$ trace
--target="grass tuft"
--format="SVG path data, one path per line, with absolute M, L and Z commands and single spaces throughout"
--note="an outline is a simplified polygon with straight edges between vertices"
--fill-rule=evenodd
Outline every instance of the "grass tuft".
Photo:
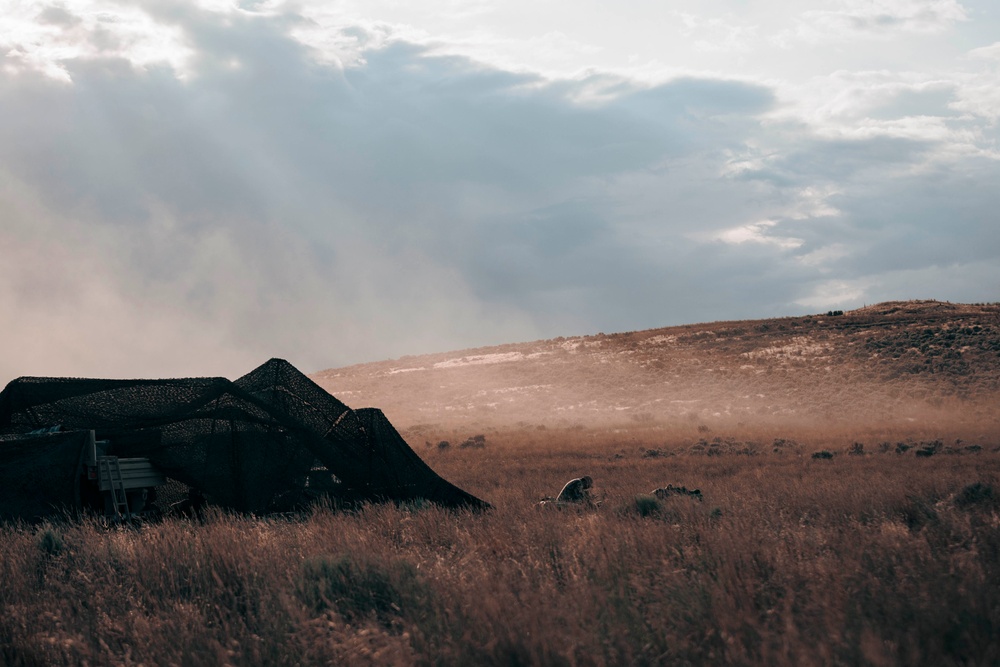
M 392 560 L 382 563 L 376 563 L 346 555 L 334 558 L 321 557 L 308 560 L 303 565 L 297 588 L 299 597 L 307 607 L 317 613 L 331 608 L 349 623 L 373 618 L 386 627 L 391 627 L 395 621 L 403 618 L 418 619 L 427 613 L 432 599 L 431 589 L 422 581 L 413 565 L 403 560 Z

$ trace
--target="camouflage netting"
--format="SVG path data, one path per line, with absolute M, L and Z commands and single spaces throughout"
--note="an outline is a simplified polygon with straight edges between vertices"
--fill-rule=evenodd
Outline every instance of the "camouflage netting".
M 285 508 L 291 501 L 322 492 L 347 502 L 425 499 L 448 507 L 488 507 L 486 503 L 442 479 L 418 457 L 378 409 L 351 410 L 284 360 L 273 359 L 236 381 L 219 378 L 148 380 L 119 380 L 23 377 L 9 383 L 0 396 L 0 518 L 44 516 L 46 508 L 78 506 L 87 430 L 95 430 L 97 439 L 110 441 L 109 453 L 122 457 L 146 457 L 169 478 L 202 492 L 210 503 L 238 511 L 261 513 Z M 31 431 L 59 425 L 64 433 L 29 435 Z
M 84 431 L 47 434 L 29 438 L 15 435 L 0 435 L 0 518 L 30 520 L 60 513 L 75 508 L 79 500 L 82 464 L 81 458 L 89 441 L 88 433 Z

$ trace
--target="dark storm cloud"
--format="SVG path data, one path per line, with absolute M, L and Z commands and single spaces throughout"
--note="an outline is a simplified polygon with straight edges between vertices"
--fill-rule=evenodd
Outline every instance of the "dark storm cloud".
M 776 228 L 802 242 L 798 248 L 784 251 L 786 276 L 798 281 L 801 298 L 830 280 L 866 285 L 866 302 L 895 298 L 917 298 L 906 290 L 906 281 L 892 276 L 907 274 L 916 291 L 939 288 L 962 293 L 950 299 L 973 301 L 992 299 L 1000 285 L 999 272 L 982 271 L 982 266 L 1000 266 L 1000 231 L 991 214 L 1000 204 L 1000 195 L 992 185 L 1000 178 L 1000 163 L 987 156 L 966 156 L 959 160 L 933 159 L 944 146 L 932 140 L 875 137 L 867 139 L 831 140 L 807 139 L 785 149 L 763 167 L 740 174 L 740 179 L 765 183 L 776 193 L 810 187 L 831 187 L 831 193 L 824 200 L 830 209 L 817 216 L 776 216 Z M 939 275 L 943 269 L 956 274 L 946 283 L 920 279 L 920 272 Z M 835 250 L 821 264 L 808 260 L 830 249 Z M 853 306 L 860 295 L 846 302 Z M 926 296 L 949 297 L 922 292 Z
M 898 178 L 875 189 L 859 189 L 856 195 L 843 199 L 842 206 L 856 230 L 872 237 L 848 262 L 851 269 L 859 273 L 876 268 L 900 270 L 983 261 L 996 261 L 1000 252 L 1000 229 L 992 212 L 1000 209 L 1000 193 L 992 184 L 1000 180 L 1000 169 L 994 160 L 973 159 L 967 162 L 963 171 L 958 173 L 951 169 L 939 169 Z
M 6 321 L 24 342 L 41 326 L 59 330 L 88 323 L 49 365 L 135 374 L 238 373 L 270 355 L 284 356 L 308 370 L 369 359 L 550 336 L 632 329 L 725 318 L 786 314 L 827 280 L 875 279 L 886 269 L 925 267 L 938 261 L 995 260 L 996 234 L 981 212 L 996 209 L 996 198 L 980 179 L 995 176 L 994 162 L 981 160 L 976 170 L 915 170 L 938 147 L 934 141 L 879 137 L 849 140 L 821 139 L 802 126 L 762 121 L 778 105 L 772 89 L 746 82 L 686 77 L 649 88 L 610 74 L 563 82 L 502 70 L 398 40 L 366 49 L 357 65 L 327 65 L 290 34 L 300 17 L 210 13 L 181 5 L 149 5 L 152 15 L 181 29 L 193 55 L 184 73 L 164 65 L 139 68 L 120 57 L 82 57 L 63 63 L 73 83 L 0 69 L 0 170 L 6 252 L 0 307 L 24 316 Z M 47 278 L 36 270 L 47 253 L 59 257 Z M 902 105 L 932 109 L 944 100 L 931 98 Z M 726 237 L 724 231 L 749 225 L 753 233 Z M 826 212 L 802 210 L 815 195 Z M 835 245 L 848 251 L 815 261 Z M 0 373 L 26 372 L 7 363 Z M 47 20 L 72 22 L 54 11 Z M 732 169 L 746 155 L 749 167 Z

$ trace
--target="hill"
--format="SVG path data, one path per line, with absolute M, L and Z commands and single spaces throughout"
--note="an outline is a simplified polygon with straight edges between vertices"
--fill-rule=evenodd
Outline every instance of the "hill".
M 633 332 L 571 337 L 416 356 L 322 371 L 310 377 L 352 407 L 378 406 L 402 429 L 511 426 L 600 427 L 686 421 L 699 425 L 807 422 L 901 424 L 942 420 L 997 424 L 1000 413 L 1000 304 L 958 304 L 933 301 L 884 302 L 852 311 L 772 319 L 703 323 Z

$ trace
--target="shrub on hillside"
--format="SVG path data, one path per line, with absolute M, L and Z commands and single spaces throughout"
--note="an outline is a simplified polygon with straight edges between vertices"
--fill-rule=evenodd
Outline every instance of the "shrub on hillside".
M 471 437 L 462 442 L 459 446 L 461 448 L 485 448 L 485 435 L 480 434 Z
M 938 440 L 923 443 L 921 447 L 915 451 L 916 457 L 930 457 L 941 451 L 943 444 Z

